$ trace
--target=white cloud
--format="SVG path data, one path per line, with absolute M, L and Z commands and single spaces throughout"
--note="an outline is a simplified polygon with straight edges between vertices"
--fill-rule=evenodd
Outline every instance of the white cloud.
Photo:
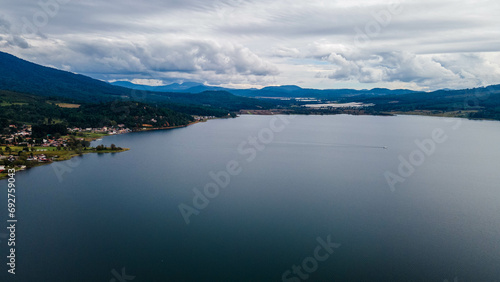
M 265 1 L 261 0 L 206 0 L 84 1 L 71 1 L 61 6 L 35 34 L 23 34 L 23 18 L 33 21 L 33 16 L 44 11 L 35 1 L 18 0 L 3 3 L 0 21 L 0 48 L 28 60 L 85 74 L 101 79 L 157 79 L 165 81 L 190 79 L 214 85 L 220 84 L 235 85 L 299 84 L 306 87 L 334 88 L 340 85 L 361 88 L 377 86 L 404 87 L 419 89 L 456 88 L 500 83 L 500 67 L 498 63 L 500 51 L 500 19 L 495 13 L 500 10 L 500 2 L 496 0 L 464 1 L 438 0 L 402 0 L 402 13 L 391 13 L 388 21 L 378 23 L 376 15 L 387 14 L 389 5 L 398 1 L 366 0 L 336 1 L 312 0 L 308 1 L 288 0 Z M 368 34 L 368 41 L 361 46 L 355 42 L 359 30 L 366 32 L 378 24 L 380 28 Z
M 11 22 L 1 15 L 0 16 L 0 47 L 6 48 L 13 47 L 17 47 L 23 49 L 25 49 L 29 47 L 29 45 L 27 41 L 21 36 L 20 36 L 12 31 L 12 27 Z

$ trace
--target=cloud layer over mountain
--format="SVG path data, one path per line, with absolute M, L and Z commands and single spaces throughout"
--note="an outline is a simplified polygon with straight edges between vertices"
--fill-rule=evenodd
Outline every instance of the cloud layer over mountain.
M 364 88 L 379 87 L 419 89 L 460 88 L 500 83 L 500 19 L 496 14 L 500 9 L 500 2 L 491 0 L 473 1 L 413 1 L 355 0 L 351 1 L 233 0 L 200 1 L 196 0 L 95 1 L 45 0 L 38 1 L 18 0 L 3 3 L 0 15 L 0 49 L 34 62 L 92 76 L 104 80 L 161 80 L 166 83 L 189 80 L 224 86 L 260 86 L 282 84 L 296 84 L 304 87 L 325 88 Z

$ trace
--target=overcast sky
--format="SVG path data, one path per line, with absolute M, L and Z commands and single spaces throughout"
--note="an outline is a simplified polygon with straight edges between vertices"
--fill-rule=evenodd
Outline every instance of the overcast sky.
M 233 87 L 256 87 L 293 84 L 313 88 L 348 88 L 365 89 L 379 87 L 430 90 L 445 88 L 466 88 L 500 83 L 500 1 L 496 0 L 409 0 L 405 1 L 351 0 L 347 1 L 291 0 L 262 1 L 258 0 L 108 0 L 104 1 L 48 0 L 1 0 L 0 17 L 0 50 L 37 63 L 91 76 L 105 81 L 122 80 L 154 84 L 188 81 Z M 48 3 L 44 8 L 38 3 Z

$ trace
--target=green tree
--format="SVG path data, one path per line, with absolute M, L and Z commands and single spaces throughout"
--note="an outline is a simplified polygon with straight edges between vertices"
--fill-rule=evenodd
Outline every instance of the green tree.
M 76 150 L 79 155 L 82 155 L 82 149 L 83 147 L 81 143 L 78 143 L 76 147 Z
M 75 136 L 71 135 L 70 135 L 68 140 L 67 141 L 68 147 L 73 150 L 74 150 L 79 143 L 80 143 L 79 140 L 77 140 Z
M 81 141 L 81 143 L 83 146 L 83 147 L 87 148 L 85 147 L 90 147 L 90 142 L 85 140 L 83 141 Z

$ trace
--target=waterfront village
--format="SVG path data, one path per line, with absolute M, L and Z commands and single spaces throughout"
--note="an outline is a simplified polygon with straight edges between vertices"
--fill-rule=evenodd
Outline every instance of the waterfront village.
M 91 141 L 98 140 L 104 136 L 128 133 L 134 131 L 143 131 L 150 130 L 175 128 L 173 127 L 156 127 L 150 124 L 143 124 L 136 128 L 132 129 L 128 128 L 123 124 L 118 124 L 115 126 L 106 126 L 99 128 L 83 128 L 73 127 L 67 128 L 67 135 L 63 135 L 57 133 L 53 135 L 49 134 L 35 138 L 32 134 L 32 126 L 24 124 L 22 125 L 11 124 L 0 133 L 0 179 L 5 178 L 7 169 L 14 168 L 17 170 L 24 170 L 28 168 L 45 164 L 55 161 L 61 161 L 70 159 L 75 156 L 82 155 L 86 153 L 113 153 L 126 151 L 129 149 L 117 147 L 113 144 L 109 147 L 99 145 L 94 148 L 89 146 Z M 214 116 L 193 116 L 194 122 L 202 122 L 217 118 Z M 152 118 L 151 123 L 157 122 Z
M 74 156 L 89 152 L 123 151 L 124 149 L 116 147 L 112 144 L 110 148 L 99 146 L 95 148 L 90 148 L 90 142 L 104 136 L 121 134 L 133 131 L 122 124 L 113 127 L 91 128 L 67 128 L 68 135 L 62 136 L 59 134 L 49 135 L 39 138 L 32 137 L 32 125 L 25 125 L 17 126 L 13 124 L 0 134 L 0 173 L 4 173 L 8 167 L 13 167 L 17 170 L 22 170 L 31 167 L 60 160 L 67 160 Z

